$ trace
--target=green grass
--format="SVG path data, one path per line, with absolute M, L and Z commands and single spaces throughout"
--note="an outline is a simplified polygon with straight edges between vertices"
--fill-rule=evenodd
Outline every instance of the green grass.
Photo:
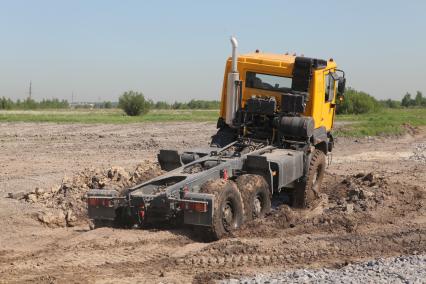
M 215 122 L 219 114 L 219 110 L 152 110 L 147 115 L 132 117 L 126 116 L 121 110 L 115 109 L 110 110 L 62 110 L 18 111 L 0 111 L 0 122 L 41 122 L 64 123 L 108 123 L 115 124 L 149 122 L 186 121 L 203 122 Z M 336 136 L 351 136 L 356 137 L 367 136 L 390 135 L 398 135 L 404 133 L 405 129 L 402 124 L 408 124 L 412 126 L 419 126 L 426 125 L 426 108 L 421 109 L 385 109 L 379 112 L 359 115 L 338 115 L 335 120 L 342 124 L 337 123 L 336 131 Z
M 339 115 L 336 117 L 336 121 L 344 122 L 343 126 L 338 128 L 336 131 L 336 136 L 351 136 L 355 137 L 368 136 L 375 136 L 398 135 L 403 134 L 406 129 L 403 124 L 408 124 L 412 126 L 422 126 L 426 125 L 426 108 L 418 108 L 416 109 L 384 109 L 378 112 L 358 115 Z
M 219 111 L 217 110 L 154 110 L 143 116 L 135 116 L 133 117 L 127 116 L 120 110 L 115 109 L 111 110 L 52 110 L 30 111 L 0 111 L 0 122 L 42 122 L 65 123 L 107 123 L 116 124 L 127 123 L 150 122 L 179 121 L 216 121 L 218 117 Z

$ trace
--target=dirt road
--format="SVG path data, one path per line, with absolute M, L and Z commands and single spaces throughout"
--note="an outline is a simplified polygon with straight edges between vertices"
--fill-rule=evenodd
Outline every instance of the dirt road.
M 340 267 L 350 263 L 368 259 L 406 254 L 424 253 L 426 249 L 426 158 L 426 130 L 419 130 L 417 134 L 398 138 L 338 139 L 333 156 L 333 162 L 328 168 L 322 198 L 312 210 L 293 210 L 277 201 L 271 214 L 265 219 L 248 224 L 233 237 L 212 243 L 199 242 L 190 229 L 138 230 L 126 230 L 106 228 L 91 230 L 85 225 L 52 229 L 40 223 L 35 216 L 43 208 L 41 204 L 6 198 L 9 192 L 30 191 L 37 187 L 48 188 L 61 182 L 64 176 L 72 176 L 88 167 L 107 169 L 113 166 L 133 168 L 143 160 L 154 160 L 159 148 L 175 148 L 182 149 L 205 145 L 215 130 L 214 123 L 167 123 L 120 125 L 73 125 L 10 123 L 0 125 L 0 282 L 20 282 L 31 281 L 55 283 L 72 282 L 163 282 L 167 283 L 198 282 L 263 272 L 273 272 L 302 267 Z

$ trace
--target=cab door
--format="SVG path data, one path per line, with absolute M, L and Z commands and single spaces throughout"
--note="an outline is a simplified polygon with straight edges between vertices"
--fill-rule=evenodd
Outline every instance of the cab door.
M 338 79 L 338 75 L 333 70 L 324 70 L 324 90 L 325 94 L 324 99 L 322 111 L 322 125 L 326 128 L 327 132 L 331 130 L 333 125 L 335 112 L 336 87 L 336 82 Z

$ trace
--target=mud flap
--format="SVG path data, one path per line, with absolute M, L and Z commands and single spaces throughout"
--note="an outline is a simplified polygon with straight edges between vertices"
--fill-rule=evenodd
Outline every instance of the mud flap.
M 197 193 L 186 193 L 184 200 L 188 200 L 190 202 L 203 202 L 207 203 L 207 208 L 206 212 L 199 212 L 195 210 L 191 209 L 184 209 L 184 223 L 192 225 L 211 226 L 213 217 L 213 208 L 214 196 L 213 194 Z

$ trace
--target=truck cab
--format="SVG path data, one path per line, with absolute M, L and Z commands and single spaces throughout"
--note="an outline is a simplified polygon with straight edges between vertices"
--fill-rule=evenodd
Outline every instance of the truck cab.
M 333 139 L 332 134 L 336 105 L 343 96 L 346 81 L 344 72 L 338 69 L 336 63 L 333 59 L 325 60 L 293 55 L 264 53 L 256 50 L 256 52 L 230 57 L 226 62 L 221 99 L 220 117 L 218 123 L 218 128 L 227 131 L 219 133 L 228 133 L 227 137 L 216 136 L 216 140 L 223 140 L 228 143 L 232 138 L 230 133 L 239 134 L 238 130 L 241 126 L 241 112 L 248 107 L 248 102 L 252 103 L 252 100 L 259 99 L 261 104 L 266 105 L 266 100 L 274 101 L 275 111 L 279 113 L 285 113 L 289 116 L 307 117 L 312 118 L 314 129 L 313 142 L 323 149 L 326 154 L 331 149 Z

